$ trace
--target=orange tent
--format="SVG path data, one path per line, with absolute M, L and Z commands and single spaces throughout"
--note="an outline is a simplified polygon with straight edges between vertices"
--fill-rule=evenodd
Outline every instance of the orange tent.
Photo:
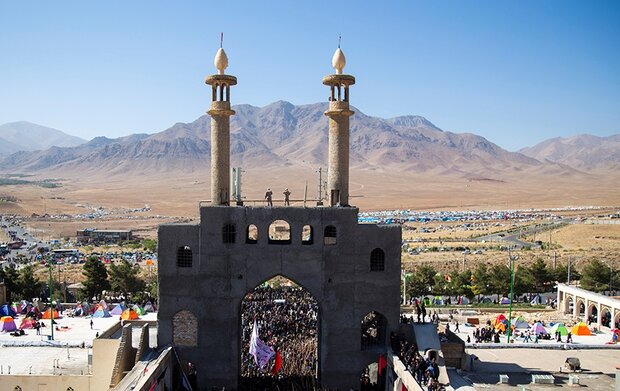
M 132 320 L 139 319 L 139 317 L 137 313 L 132 309 L 125 309 L 121 315 L 121 319 L 126 320 Z
M 581 322 L 573 326 L 573 327 L 571 331 L 573 335 L 581 335 L 585 336 L 592 335 L 588 327 L 585 323 Z
M 43 314 L 42 318 L 45 319 L 49 319 L 51 318 L 50 309 L 48 308 Z M 58 319 L 60 317 L 58 311 L 54 309 L 53 312 L 53 317 L 54 319 Z
M 493 323 L 493 327 L 495 328 L 499 328 L 499 325 L 504 323 L 508 321 L 507 320 L 506 318 L 503 314 L 499 314 L 494 320 Z

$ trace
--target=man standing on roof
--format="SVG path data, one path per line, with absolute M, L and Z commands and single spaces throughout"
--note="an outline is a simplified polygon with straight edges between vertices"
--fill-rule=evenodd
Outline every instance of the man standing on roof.
M 286 206 L 290 206 L 290 195 L 291 193 L 287 187 L 283 193 L 285 197 L 284 200 L 284 205 Z
M 267 202 L 267 205 L 271 207 L 273 206 L 272 198 L 273 192 L 268 187 L 266 194 L 265 192 L 265 197 L 264 197 Z

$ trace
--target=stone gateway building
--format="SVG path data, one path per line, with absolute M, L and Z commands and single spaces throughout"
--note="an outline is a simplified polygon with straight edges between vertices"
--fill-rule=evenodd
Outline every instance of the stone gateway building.
M 342 74 L 346 58 L 338 47 L 332 61 L 336 74 L 326 76 L 322 82 L 330 88 L 329 110 L 325 113 L 329 127 L 329 172 L 328 181 L 329 207 L 263 207 L 231 206 L 229 148 L 230 116 L 235 114 L 230 105 L 230 87 L 237 83 L 236 77 L 224 74 L 229 61 L 220 47 L 214 61 L 219 74 L 206 77 L 206 83 L 212 87 L 211 120 L 212 157 L 210 205 L 200 206 L 200 224 L 160 225 L 159 230 L 159 289 L 158 346 L 173 345 L 182 363 L 196 363 L 198 384 L 201 389 L 216 387 L 238 388 L 241 360 L 241 303 L 247 293 L 274 276 L 286 277 L 308 291 L 318 303 L 318 361 L 317 376 L 323 388 L 359 388 L 361 372 L 387 350 L 390 332 L 398 331 L 401 230 L 399 226 L 358 224 L 358 209 L 349 205 L 348 183 L 349 167 L 349 117 L 354 114 L 349 107 L 349 87 L 356 82 L 353 76 Z M 375 317 L 371 342 L 362 339 L 362 320 L 370 314 Z

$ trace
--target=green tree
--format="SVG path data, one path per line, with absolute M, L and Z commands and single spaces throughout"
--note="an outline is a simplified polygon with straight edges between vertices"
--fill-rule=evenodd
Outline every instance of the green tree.
M 435 269 L 430 266 L 426 265 L 422 265 L 413 273 L 407 284 L 407 290 L 408 296 L 413 297 L 418 297 L 430 294 L 435 281 L 434 280 L 436 273 Z
M 124 260 L 119 263 L 110 265 L 110 283 L 112 291 L 117 293 L 121 293 L 126 297 L 131 293 L 144 291 L 145 287 L 145 282 L 139 277 L 140 267 L 136 264 L 132 265 L 126 260 Z
M 469 270 L 460 273 L 457 271 L 453 271 L 450 275 L 450 295 L 459 295 L 467 297 L 470 301 L 474 299 L 475 295 L 474 291 L 473 278 L 473 273 Z
M 505 265 L 500 265 L 496 264 L 491 267 L 489 271 L 489 294 L 497 294 L 499 303 L 500 295 L 508 295 L 510 291 L 510 269 Z
M 472 276 L 472 283 L 471 287 L 472 293 L 478 296 L 478 301 L 480 301 L 480 296 L 490 294 L 489 272 L 486 264 L 480 263 L 476 268 Z
M 584 289 L 596 292 L 602 292 L 608 290 L 610 281 L 610 268 L 604 263 L 597 259 L 593 259 L 587 264 L 583 268 L 581 272 L 581 287 Z M 613 280 L 613 273 L 611 277 Z
M 21 294 L 19 281 L 18 280 L 19 274 L 13 267 L 7 266 L 3 268 L 0 266 L 0 280 L 4 280 L 7 292 L 7 302 L 17 301 L 20 294 Z
M 553 273 L 551 273 L 547 267 L 546 263 L 540 258 L 539 258 L 528 268 L 531 275 L 533 284 L 532 291 L 536 293 L 543 293 L 551 291 L 554 279 Z
M 92 297 L 96 297 L 99 300 L 103 291 L 106 290 L 110 290 L 111 286 L 108 277 L 108 273 L 106 267 L 96 256 L 90 256 L 84 264 L 82 274 L 87 278 L 83 283 L 84 287 L 80 295 L 86 297 L 89 301 Z
M 550 272 L 552 276 L 553 280 L 562 283 L 566 283 L 568 280 L 568 264 L 558 264 L 555 270 L 551 270 Z M 581 275 L 577 269 L 571 264 L 571 271 L 570 278 L 571 282 L 573 282 L 581 279 Z
M 36 297 L 39 297 L 42 287 L 42 283 L 35 279 L 34 274 L 34 268 L 32 265 L 28 265 L 28 266 L 21 268 L 19 272 L 18 282 L 19 286 L 20 296 L 21 299 L 31 300 Z
M 530 268 L 521 266 L 515 268 L 514 277 L 513 291 L 515 295 L 520 296 L 526 293 L 530 293 L 535 291 L 535 285 L 534 278 L 532 274 Z M 508 280 L 508 284 L 511 282 Z M 508 291 L 510 288 L 508 285 Z
M 145 239 L 142 241 L 142 245 L 145 251 L 156 252 L 157 248 L 157 241 L 152 239 Z

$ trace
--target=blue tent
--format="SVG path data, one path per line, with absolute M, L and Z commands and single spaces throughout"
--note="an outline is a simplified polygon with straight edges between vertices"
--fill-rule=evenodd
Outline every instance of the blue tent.
M 111 317 L 111 316 L 107 309 L 98 308 L 97 311 L 94 312 L 93 317 L 94 318 L 98 318 Z
M 0 309 L 0 316 L 8 316 L 15 317 L 17 316 L 16 312 L 12 309 L 10 305 L 6 304 L 4 304 Z

